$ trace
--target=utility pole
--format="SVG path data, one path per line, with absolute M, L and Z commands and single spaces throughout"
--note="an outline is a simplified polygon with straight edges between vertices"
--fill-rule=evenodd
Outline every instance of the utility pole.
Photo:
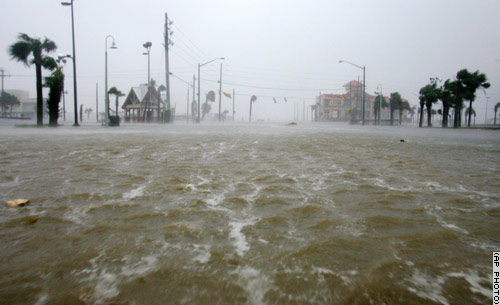
M 189 123 L 189 85 L 188 83 L 187 92 L 187 109 L 186 118 L 186 122 Z
M 233 119 L 233 123 L 235 119 L 235 91 L 233 88 L 232 104 L 233 108 L 233 113 L 232 115 Z
M 192 108 L 195 104 L 195 95 L 196 83 L 196 79 L 194 73 L 193 75 L 193 93 L 192 95 L 193 97 Z M 195 117 L 195 115 L 194 110 L 195 109 L 191 108 L 192 114 L 192 118 L 194 123 Z
M 96 120 L 97 124 L 99 122 L 98 111 L 98 83 L 96 83 Z M 64 92 L 63 95 L 64 97 Z
M 170 96 L 169 69 L 169 47 L 174 45 L 174 43 L 169 39 L 169 35 L 173 35 L 173 31 L 169 31 L 169 25 L 173 24 L 173 21 L 169 21 L 167 13 L 165 13 L 165 40 L 164 44 L 165 48 L 165 54 L 166 76 L 167 98 L 167 108 L 165 122 L 169 123 L 170 121 L 171 123 L 171 112 Z
M 222 88 L 222 62 L 220 65 L 220 79 L 219 84 L 220 82 L 219 91 L 219 109 L 218 120 L 221 121 L 221 104 Z
M 10 75 L 6 75 L 5 72 L 4 68 L 0 68 L 0 74 L 1 72 L 0 76 L 2 80 L 1 81 L 1 91 L 3 94 L 4 90 L 4 78 L 6 77 L 10 77 Z

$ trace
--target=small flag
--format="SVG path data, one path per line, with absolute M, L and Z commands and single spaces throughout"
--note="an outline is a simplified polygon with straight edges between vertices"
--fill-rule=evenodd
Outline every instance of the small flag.
M 224 92 L 222 93 L 228 98 L 232 98 L 231 94 Z
M 275 103 L 277 103 L 276 99 L 273 97 L 274 104 Z

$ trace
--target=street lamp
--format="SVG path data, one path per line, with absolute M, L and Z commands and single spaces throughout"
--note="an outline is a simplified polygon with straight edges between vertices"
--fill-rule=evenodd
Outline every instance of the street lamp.
M 78 122 L 77 105 L 77 81 L 76 64 L 75 43 L 74 19 L 73 8 L 73 0 L 70 1 L 72 2 L 62 2 L 60 3 L 64 6 L 71 6 L 72 31 L 72 43 L 73 53 L 72 57 L 73 61 L 73 70 L 74 78 L 73 76 L 74 90 L 74 119 L 75 121 L 73 125 L 75 127 L 79 126 Z
M 210 61 L 206 62 L 202 64 L 199 63 L 198 66 L 198 91 L 197 95 L 198 99 L 198 114 L 197 121 L 199 124 L 200 120 L 200 99 L 200 69 L 201 67 L 210 63 L 217 60 L 222 60 L 226 59 L 223 57 L 219 57 L 221 58 L 216 58 Z
M 366 86 L 365 81 L 365 66 L 360 66 L 350 62 L 342 60 L 339 60 L 339 63 L 347 63 L 356 67 L 363 70 L 363 80 L 362 105 L 362 125 L 365 125 L 365 90 Z
M 142 54 L 148 56 L 148 81 L 147 85 L 148 95 L 148 99 L 146 102 L 144 111 L 143 116 L 143 122 L 146 116 L 146 113 L 149 107 L 149 103 L 151 102 L 150 83 L 150 51 L 152 44 L 151 42 L 147 42 L 143 44 L 143 47 L 148 51 Z M 148 123 L 149 121 L 149 116 L 148 118 Z
M 107 52 L 108 48 L 107 44 L 108 38 L 112 38 L 112 43 L 110 47 L 110 49 L 117 49 L 114 38 L 112 35 L 107 35 L 105 38 L 105 122 L 106 126 L 110 126 L 109 115 L 109 103 L 108 82 L 108 62 L 107 57 L 108 59 L 108 54 Z

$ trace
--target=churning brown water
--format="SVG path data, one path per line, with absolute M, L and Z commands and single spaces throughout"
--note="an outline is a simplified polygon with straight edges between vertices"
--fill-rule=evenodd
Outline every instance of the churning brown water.
M 352 127 L 348 125 L 297 125 L 271 124 L 185 125 L 175 124 L 166 126 L 128 126 L 116 128 L 87 127 L 33 130 L 4 127 L 0 130 L 0 200 L 27 198 L 32 202 L 24 208 L 0 207 L 0 303 L 5 304 L 486 304 L 491 302 L 491 252 L 500 250 L 500 137 L 497 131 L 465 130 L 419 130 L 413 127 Z

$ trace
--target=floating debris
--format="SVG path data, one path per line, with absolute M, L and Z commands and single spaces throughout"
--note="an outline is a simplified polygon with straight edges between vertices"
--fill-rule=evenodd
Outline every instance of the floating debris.
M 29 200 L 27 199 L 14 199 L 16 200 L 7 201 L 6 204 L 7 206 L 14 207 L 21 207 L 29 203 Z

